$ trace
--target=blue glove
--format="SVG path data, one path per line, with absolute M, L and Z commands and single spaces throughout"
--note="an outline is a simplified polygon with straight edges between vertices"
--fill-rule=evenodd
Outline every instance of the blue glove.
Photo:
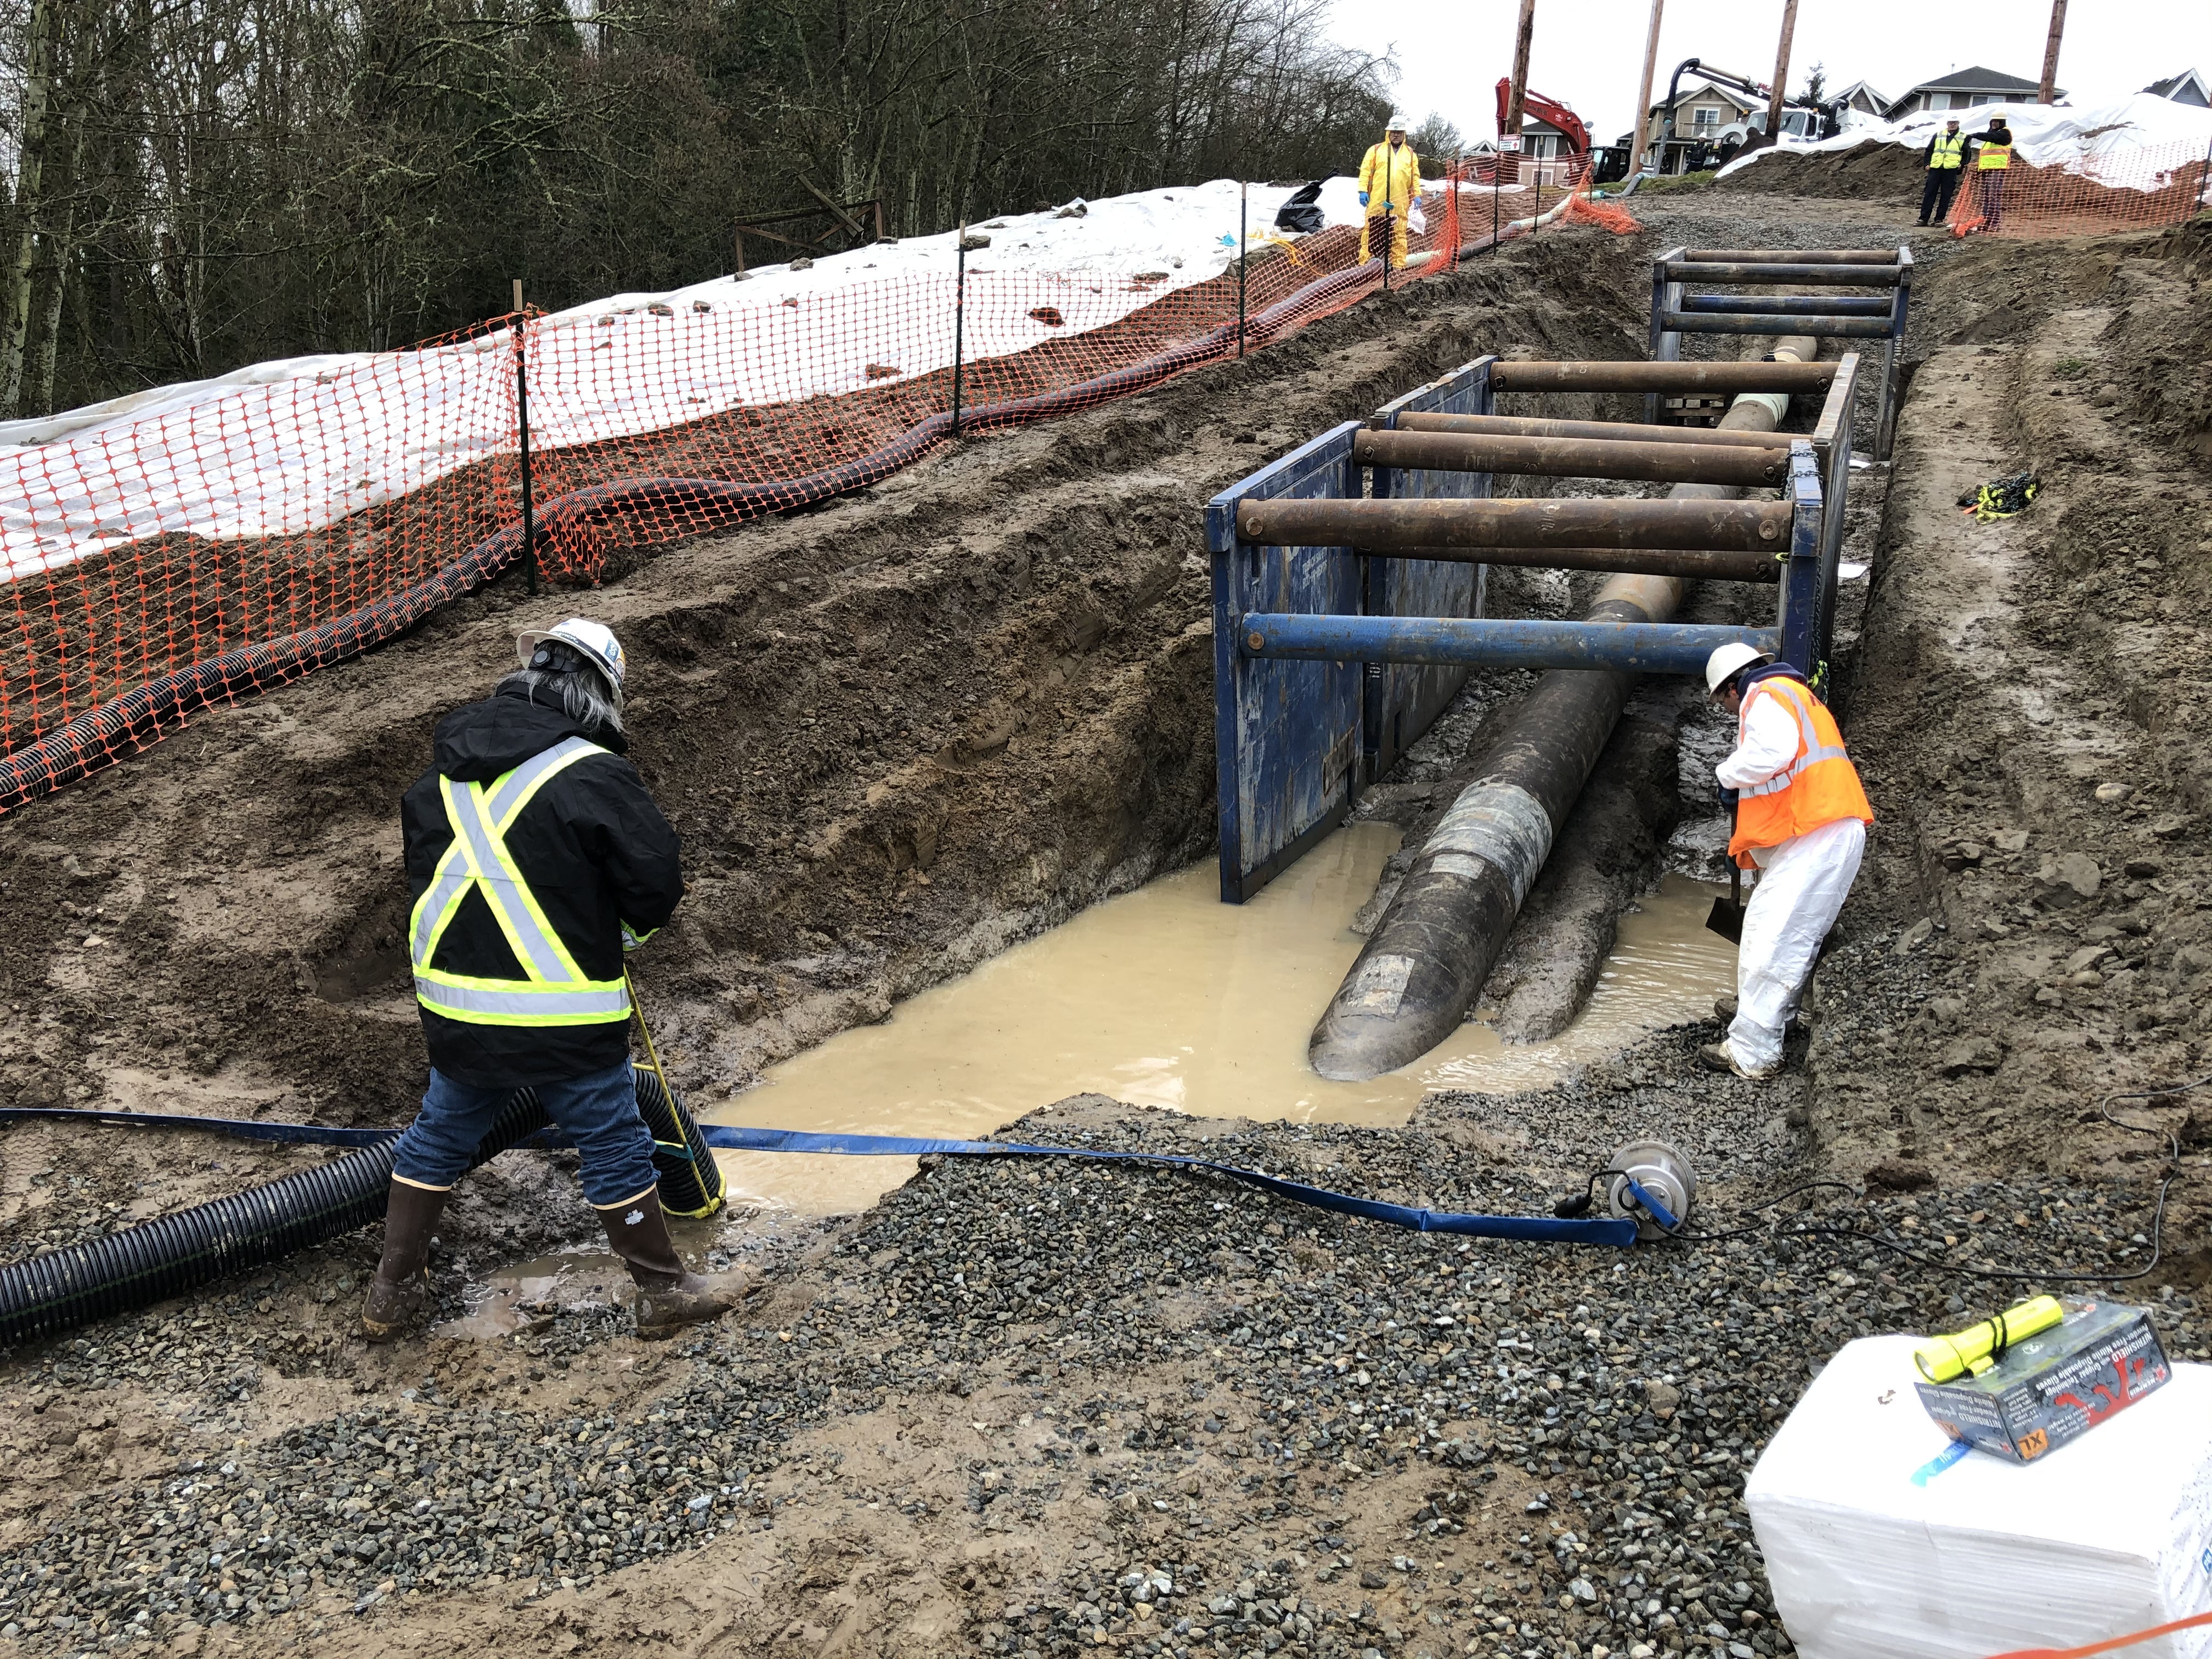
M 1737 806 L 1740 792 L 1735 788 L 1716 783 L 1716 800 L 1722 808 L 1732 811 Z
M 1367 191 L 1363 191 L 1358 193 L 1358 201 L 1361 207 L 1365 207 L 1369 202 L 1369 195 Z

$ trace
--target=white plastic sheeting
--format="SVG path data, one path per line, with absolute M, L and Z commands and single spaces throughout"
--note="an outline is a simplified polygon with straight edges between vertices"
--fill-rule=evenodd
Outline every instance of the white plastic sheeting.
M 2021 1648 L 2080 1646 L 2212 1610 L 2212 1367 L 2179 1364 L 2165 1387 L 2035 1462 L 2019 1467 L 1983 1452 L 1960 1452 L 1918 1402 L 1911 1335 L 1890 1335 L 1851 1341 L 1821 1370 L 1761 1456 L 1747 1483 L 1747 1504 L 1779 1613 L 1802 1659 L 1970 1659 Z M 2212 1629 L 2199 1627 L 2126 1650 L 2127 1659 L 2212 1659 Z
M 1920 112 L 1892 123 L 1862 117 L 1835 137 L 1816 141 L 1784 137 L 1778 146 L 1738 156 L 1718 170 L 1724 178 L 1771 155 L 1811 155 L 1846 151 L 1869 141 L 1923 149 L 1949 119 L 1960 119 L 1963 132 L 1979 134 L 1994 114 L 2003 113 L 2014 136 L 2016 155 L 2036 166 L 2057 166 L 2115 187 L 2152 188 L 2137 167 L 2143 149 L 2174 146 L 2202 156 L 2212 142 L 2212 112 L 2143 93 L 2088 106 L 2044 106 L 2031 101 L 1990 104 L 1961 110 Z
M 0 424 L 0 580 L 10 580 L 151 535 L 183 532 L 212 539 L 301 534 L 405 495 L 512 447 L 513 356 L 507 336 L 419 351 L 309 356 L 258 364 L 216 379 L 161 387 L 53 416 Z M 665 293 L 620 295 L 550 315 L 538 325 L 532 349 L 532 447 L 550 449 L 656 431 L 737 407 L 840 395 L 951 364 L 957 232 L 818 258 L 809 270 L 776 264 Z M 970 361 L 1006 355 L 1110 324 L 1177 289 L 1218 276 L 1237 252 L 1239 184 L 1224 179 L 1002 218 L 969 228 L 990 245 L 970 252 L 963 356 Z M 1251 185 L 1249 226 L 1255 245 L 1267 235 L 1289 187 Z M 1328 224 L 1360 222 L 1354 181 L 1328 179 L 1320 198 Z M 1057 326 L 1028 314 L 1048 304 L 1062 313 Z

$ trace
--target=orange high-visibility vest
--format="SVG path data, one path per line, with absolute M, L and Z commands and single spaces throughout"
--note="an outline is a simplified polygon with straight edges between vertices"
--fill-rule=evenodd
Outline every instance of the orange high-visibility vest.
M 1978 169 L 1983 170 L 2003 169 L 2008 167 L 2012 148 L 2010 144 L 1997 144 L 1984 143 L 1980 148 L 1978 155 Z
M 1789 710 L 1799 727 L 1798 751 L 1792 762 L 1769 779 L 1740 790 L 1735 827 L 1728 851 L 1743 868 L 1754 867 L 1749 849 L 1772 847 L 1833 822 L 1854 816 L 1871 826 L 1875 817 L 1832 714 L 1802 682 L 1780 677 L 1756 682 L 1743 700 L 1739 716 L 1739 744 L 1744 740 L 1751 703 L 1761 695 L 1773 697 Z

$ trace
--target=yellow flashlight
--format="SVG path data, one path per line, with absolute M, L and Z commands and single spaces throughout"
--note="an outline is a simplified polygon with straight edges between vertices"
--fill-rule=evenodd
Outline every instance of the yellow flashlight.
M 2023 1302 L 2001 1314 L 1955 1334 L 1935 1337 L 1915 1350 L 1914 1359 L 1923 1376 L 1931 1383 L 1944 1383 L 1964 1375 L 1979 1375 L 1991 1368 L 2007 1346 L 2060 1323 L 2064 1313 L 2057 1297 L 2045 1295 Z

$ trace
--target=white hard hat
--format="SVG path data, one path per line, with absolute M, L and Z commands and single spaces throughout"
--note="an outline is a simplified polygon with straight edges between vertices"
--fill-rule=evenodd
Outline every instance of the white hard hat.
M 535 650 L 543 642 L 557 640 L 578 649 L 598 668 L 607 683 L 617 709 L 621 708 L 627 657 L 613 633 L 604 625 L 582 617 L 569 617 L 550 629 L 523 631 L 517 638 L 517 658 L 523 666 L 530 667 Z
M 1720 646 L 1711 653 L 1705 666 L 1705 678 L 1709 694 L 1717 693 L 1723 684 L 1747 665 L 1769 659 L 1767 653 L 1747 643 L 1736 641 Z
M 1411 125 L 1402 112 L 1395 112 L 1390 115 L 1386 128 L 1386 131 L 1411 131 Z

